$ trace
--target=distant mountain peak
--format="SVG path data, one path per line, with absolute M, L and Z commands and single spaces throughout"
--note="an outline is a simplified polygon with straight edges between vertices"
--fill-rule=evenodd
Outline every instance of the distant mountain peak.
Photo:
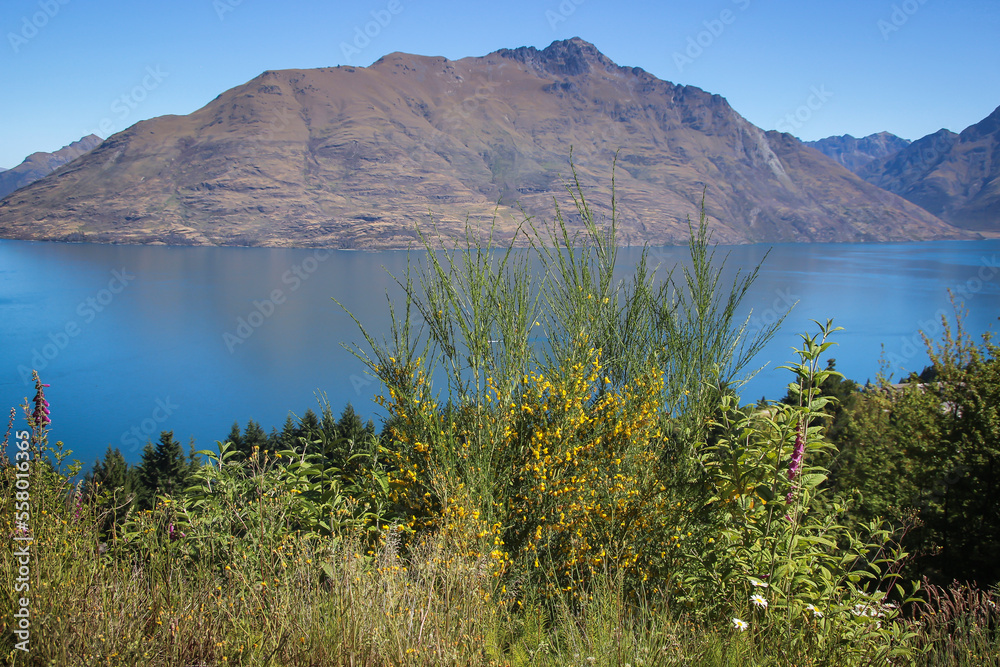
M 538 71 L 560 76 L 575 76 L 589 73 L 594 70 L 610 70 L 619 69 L 618 65 L 601 53 L 593 44 L 577 37 L 566 40 L 558 40 L 553 42 L 546 48 L 539 50 L 534 47 L 521 47 L 513 49 L 500 49 L 493 54 L 526 64 Z
M 815 141 L 805 143 L 857 174 L 869 163 L 894 155 L 911 143 L 887 131 L 883 131 L 860 138 L 856 138 L 849 134 L 829 137 Z
M 466 224 L 496 225 L 498 238 L 511 239 L 526 215 L 549 218 L 555 198 L 564 211 L 574 210 L 564 186 L 571 169 L 598 219 L 617 214 L 620 243 L 628 244 L 685 242 L 704 199 L 706 216 L 718 242 L 910 240 L 956 236 L 960 233 L 920 208 L 870 185 L 788 135 L 769 134 L 747 122 L 721 96 L 663 81 L 637 67 L 620 67 L 582 38 L 554 41 L 545 48 L 521 47 L 453 61 L 442 57 L 392 53 L 370 65 L 270 71 L 230 90 L 192 114 L 147 119 L 115 135 L 78 161 L 0 201 L 0 237 L 123 243 L 312 246 L 364 248 L 408 247 L 432 217 L 438 232 L 461 235 Z M 612 207 L 611 168 L 615 165 L 615 199 Z
M 996 135 L 1000 130 L 1000 107 L 997 107 L 994 111 L 981 121 L 971 126 L 959 134 L 963 141 L 972 140 L 977 140 L 982 137 L 989 135 Z
M 870 163 L 857 173 L 867 181 L 905 198 L 957 227 L 996 234 L 1000 232 L 1000 106 L 986 118 L 957 134 L 945 128 L 914 141 L 896 154 Z
M 99 136 L 90 134 L 54 152 L 49 153 L 40 151 L 31 154 L 20 164 L 12 169 L 6 170 L 0 169 L 0 198 L 1 198 L 42 178 L 62 166 L 91 151 L 103 141 Z

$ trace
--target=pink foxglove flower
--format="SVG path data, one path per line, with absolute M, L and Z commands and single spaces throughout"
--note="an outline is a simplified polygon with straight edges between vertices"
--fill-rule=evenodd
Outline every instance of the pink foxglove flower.
M 796 429 L 796 438 L 788 471 L 788 480 L 793 483 L 798 476 L 801 469 L 805 445 L 805 430 L 801 422 Z M 791 502 L 793 497 L 793 493 L 789 492 L 786 498 L 786 502 Z
M 43 388 L 51 386 L 49 385 L 40 383 L 40 381 L 36 381 L 37 392 L 33 402 L 35 407 L 32 413 L 32 417 L 35 423 L 39 427 L 48 426 L 51 422 L 48 402 L 45 398 Z
M 805 442 L 805 435 L 802 423 L 797 426 L 797 434 L 790 463 L 788 475 L 790 481 L 794 481 L 800 471 L 804 452 Z

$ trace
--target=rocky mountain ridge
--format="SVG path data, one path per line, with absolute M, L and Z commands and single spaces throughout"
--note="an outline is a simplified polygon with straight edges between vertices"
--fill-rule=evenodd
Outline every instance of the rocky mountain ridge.
M 895 154 L 869 163 L 857 173 L 868 182 L 901 196 L 957 227 L 990 234 L 1000 233 L 1000 106 L 987 117 L 958 134 L 944 129 L 915 141 Z
M 96 135 L 91 134 L 54 152 L 36 152 L 27 157 L 22 163 L 11 169 L 0 169 L 0 198 L 4 197 L 18 189 L 43 178 L 60 167 L 87 153 L 101 143 L 102 139 Z
M 816 149 L 856 174 L 866 165 L 874 160 L 888 157 L 897 153 L 908 145 L 910 141 L 885 131 L 859 138 L 847 134 L 835 137 L 829 137 L 814 141 L 803 143 Z
M 688 220 L 698 215 L 703 197 L 715 241 L 726 243 L 806 241 L 896 241 L 970 236 L 896 195 L 873 186 L 789 135 L 764 131 L 743 119 L 721 96 L 660 80 L 640 68 L 618 66 L 587 42 L 574 37 L 540 50 L 527 46 L 459 60 L 392 53 L 368 67 L 267 71 L 187 116 L 165 116 L 141 122 L 109 138 L 91 153 L 0 201 L 0 237 L 100 242 L 379 248 L 406 247 L 417 239 L 417 225 L 459 235 L 468 221 L 482 228 L 493 225 L 500 238 L 513 236 L 526 214 L 550 221 L 555 198 L 573 226 L 573 205 L 564 187 L 571 177 L 570 153 L 582 190 L 598 216 L 611 216 L 613 164 L 620 242 L 666 244 L 687 240 Z

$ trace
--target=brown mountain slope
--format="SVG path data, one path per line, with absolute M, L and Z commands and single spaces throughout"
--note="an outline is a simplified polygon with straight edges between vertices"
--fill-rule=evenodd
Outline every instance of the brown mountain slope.
M 958 227 L 994 233 L 1000 232 L 1000 106 L 990 116 L 957 135 L 944 129 L 920 139 L 893 156 L 870 163 L 859 171 L 859 175 L 872 183 L 904 197 Z
M 875 188 L 788 135 L 768 134 L 744 120 L 720 96 L 659 80 L 640 69 L 618 67 L 585 41 L 575 39 L 554 43 L 544 50 L 521 48 L 458 61 L 394 53 L 365 68 L 346 67 L 269 72 L 226 92 L 194 114 L 146 120 L 112 137 L 86 157 L 0 202 L 0 237 L 112 242 L 375 247 L 403 247 L 415 238 L 415 225 L 428 226 L 431 215 L 445 232 L 458 232 L 466 218 L 486 224 L 497 210 L 500 233 L 511 234 L 526 212 L 550 220 L 554 195 L 565 205 L 571 146 L 580 181 L 595 210 L 610 212 L 611 165 L 618 150 L 616 182 L 623 243 L 669 243 L 687 239 L 687 216 L 696 216 L 703 192 L 716 239 L 721 242 L 894 240 L 951 237 L 961 233 L 912 204 Z
M 37 152 L 30 155 L 19 165 L 9 170 L 0 169 L 0 199 L 16 190 L 40 179 L 62 166 L 88 152 L 101 143 L 101 137 L 91 134 L 52 153 L 42 152 Z

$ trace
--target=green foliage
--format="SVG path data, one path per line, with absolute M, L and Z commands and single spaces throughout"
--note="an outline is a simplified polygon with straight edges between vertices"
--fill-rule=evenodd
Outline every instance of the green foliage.
M 348 405 L 337 419 L 326 401 L 268 435 L 252 420 L 198 460 L 165 431 L 133 469 L 110 447 L 79 490 L 61 444 L 49 448 L 45 414 L 25 406 L 31 431 L 32 595 L 33 652 L 23 656 L 12 647 L 13 584 L 19 566 L 9 550 L 0 550 L 1 653 L 12 664 L 778 665 L 983 664 L 1000 649 L 995 592 L 929 584 L 920 602 L 900 574 L 907 541 L 879 515 L 901 518 L 916 503 L 924 525 L 904 538 L 934 545 L 956 571 L 988 572 L 995 561 L 998 375 L 995 345 L 972 346 L 960 329 L 933 352 L 933 383 L 859 392 L 823 359 L 836 329 L 829 320 L 803 336 L 785 402 L 746 407 L 736 399 L 747 365 L 771 331 L 751 337 L 735 314 L 757 271 L 722 287 L 703 215 L 691 237 L 688 267 L 658 278 L 645 252 L 634 276 L 616 281 L 615 210 L 608 230 L 600 230 L 576 183 L 578 235 L 558 211 L 553 229 L 541 232 L 527 221 L 528 251 L 496 247 L 469 230 L 464 248 L 428 248 L 427 260 L 399 280 L 407 295 L 387 337 L 357 351 L 384 384 L 388 418 L 380 435 Z M 4 498 L 15 493 L 17 470 L 5 462 L 0 480 Z M 946 491 L 926 497 L 927 480 L 945 471 Z M 5 502 L 0 520 L 13 532 L 14 509 Z
M 534 587 L 571 589 L 583 596 L 590 580 L 611 563 L 624 569 L 630 591 L 669 572 L 679 526 L 689 521 L 689 490 L 700 474 L 695 453 L 720 393 L 738 388 L 746 378 L 745 367 L 773 330 L 750 335 L 735 315 L 757 272 L 739 276 L 728 291 L 720 291 L 721 267 L 715 266 L 704 213 L 690 235 L 690 265 L 659 277 L 646 248 L 631 279 L 616 279 L 616 209 L 606 230 L 600 229 L 577 183 L 573 193 L 580 227 L 573 232 L 560 210 L 551 229 L 523 228 L 530 249 L 515 251 L 515 240 L 500 248 L 468 229 L 463 247 L 443 248 L 424 238 L 425 258 L 397 281 L 406 295 L 399 316 L 391 303 L 391 334 L 380 341 L 360 327 L 370 348 L 355 350 L 387 388 L 383 398 L 392 425 L 385 437 L 393 501 L 410 515 L 409 528 L 445 532 L 460 551 L 487 555 L 498 578 L 525 568 Z
M 379 531 L 384 524 L 386 481 L 377 466 L 369 467 L 364 477 L 346 477 L 340 469 L 321 466 L 322 456 L 286 450 L 273 459 L 266 453 L 253 452 L 248 462 L 242 462 L 229 443 L 221 443 L 218 452 L 207 450 L 198 452 L 207 459 L 190 480 L 191 485 L 184 493 L 162 498 L 156 511 L 136 515 L 121 529 L 122 538 L 118 546 L 127 552 L 138 551 L 150 557 L 148 535 L 152 532 L 162 537 L 153 543 L 154 548 L 168 548 L 194 565 L 217 568 L 229 563 L 248 560 L 256 566 L 255 580 L 268 581 L 279 565 L 280 547 L 292 534 L 307 539 L 342 535 L 348 531 Z
M 457 552 L 484 558 L 499 581 L 517 579 L 536 594 L 551 620 L 564 593 L 578 605 L 589 599 L 603 572 L 615 578 L 625 598 L 639 601 L 649 590 L 709 625 L 729 627 L 734 618 L 750 619 L 755 636 L 771 638 L 788 657 L 818 651 L 854 665 L 908 655 L 909 631 L 886 600 L 903 556 L 887 527 L 875 521 L 853 532 L 843 524 L 846 503 L 825 493 L 826 467 L 836 448 L 822 435 L 833 399 L 820 392 L 840 375 L 818 364 L 835 329 L 827 322 L 816 336 L 804 335 L 789 405 L 741 409 L 734 396 L 742 370 L 768 334 L 745 340 L 745 329 L 734 315 L 756 272 L 721 293 L 704 219 L 691 237 L 691 265 L 679 279 L 655 280 L 645 253 L 631 282 L 615 282 L 614 216 L 607 232 L 600 231 L 578 189 L 577 212 L 584 225 L 581 243 L 558 213 L 554 233 L 529 235 L 535 255 L 475 242 L 470 231 L 465 248 L 443 252 L 426 243 L 428 259 L 398 282 L 405 291 L 404 316 L 392 318 L 391 335 L 380 342 L 362 329 L 371 351 L 356 351 L 387 388 L 382 401 L 392 421 L 387 436 L 392 500 L 408 512 L 413 530 L 444 536 Z M 757 590 L 769 592 L 767 608 L 750 605 Z M 433 388 L 433 378 L 444 377 L 446 405 Z M 542 331 L 547 345 L 532 346 L 531 331 Z M 531 285 L 532 260 L 546 277 Z
M 831 371 L 822 381 L 817 383 L 818 396 L 825 397 L 832 400 L 825 406 L 826 413 L 818 417 L 823 424 L 826 437 L 832 442 L 837 443 L 841 442 L 845 430 L 850 425 L 850 414 L 860 398 L 860 387 L 855 381 L 846 378 L 836 371 L 836 361 L 833 357 L 827 360 L 826 371 Z M 790 390 L 781 402 L 795 406 L 799 402 Z
M 182 447 L 174 437 L 172 431 L 162 431 L 156 446 L 148 442 L 143 450 L 141 462 L 136 471 L 136 477 L 139 482 L 138 494 L 135 502 L 138 509 L 149 509 L 154 503 L 157 495 L 166 495 L 177 494 L 185 488 L 192 469 Z
M 133 506 L 140 483 L 138 479 L 136 468 L 130 467 L 119 449 L 109 446 L 103 458 L 96 461 L 91 472 L 85 476 L 83 485 L 86 499 L 93 504 L 99 514 L 102 534 L 113 531 L 125 518 Z
M 916 527 L 907 534 L 905 545 L 917 555 L 911 572 L 927 574 L 935 583 L 946 584 L 954 579 L 977 581 L 985 587 L 1000 581 L 1000 454 L 1000 365 L 997 361 L 997 347 L 987 333 L 980 345 L 974 344 L 962 328 L 960 313 L 957 308 L 954 328 L 946 319 L 941 342 L 927 341 L 932 367 L 924 376 L 934 380 L 923 384 L 916 376 L 897 386 L 881 378 L 878 386 L 862 393 L 849 413 L 849 422 L 840 437 L 844 454 L 835 466 L 834 485 L 845 492 L 859 492 L 863 499 L 855 512 L 859 520 L 882 515 L 904 524 L 915 519 Z
M 818 462 L 827 458 L 834 446 L 823 437 L 822 424 L 831 398 L 821 395 L 820 387 L 837 373 L 830 368 L 819 370 L 819 358 L 833 343 L 827 339 L 836 329 L 827 321 L 816 335 L 803 334 L 799 362 L 785 367 L 797 376 L 788 389 L 791 402 L 765 408 L 738 408 L 730 397 L 723 397 L 717 443 L 703 449 L 702 459 L 713 494 L 699 511 L 699 532 L 684 551 L 691 561 L 678 578 L 678 598 L 696 613 L 713 619 L 731 613 L 751 631 L 783 637 L 774 650 L 788 655 L 835 652 L 845 664 L 860 664 L 908 655 L 906 647 L 909 636 L 894 620 L 898 614 L 887 598 L 904 556 L 894 544 L 892 531 L 875 521 L 854 532 L 841 523 L 847 509 L 842 500 L 824 498 L 828 470 Z

